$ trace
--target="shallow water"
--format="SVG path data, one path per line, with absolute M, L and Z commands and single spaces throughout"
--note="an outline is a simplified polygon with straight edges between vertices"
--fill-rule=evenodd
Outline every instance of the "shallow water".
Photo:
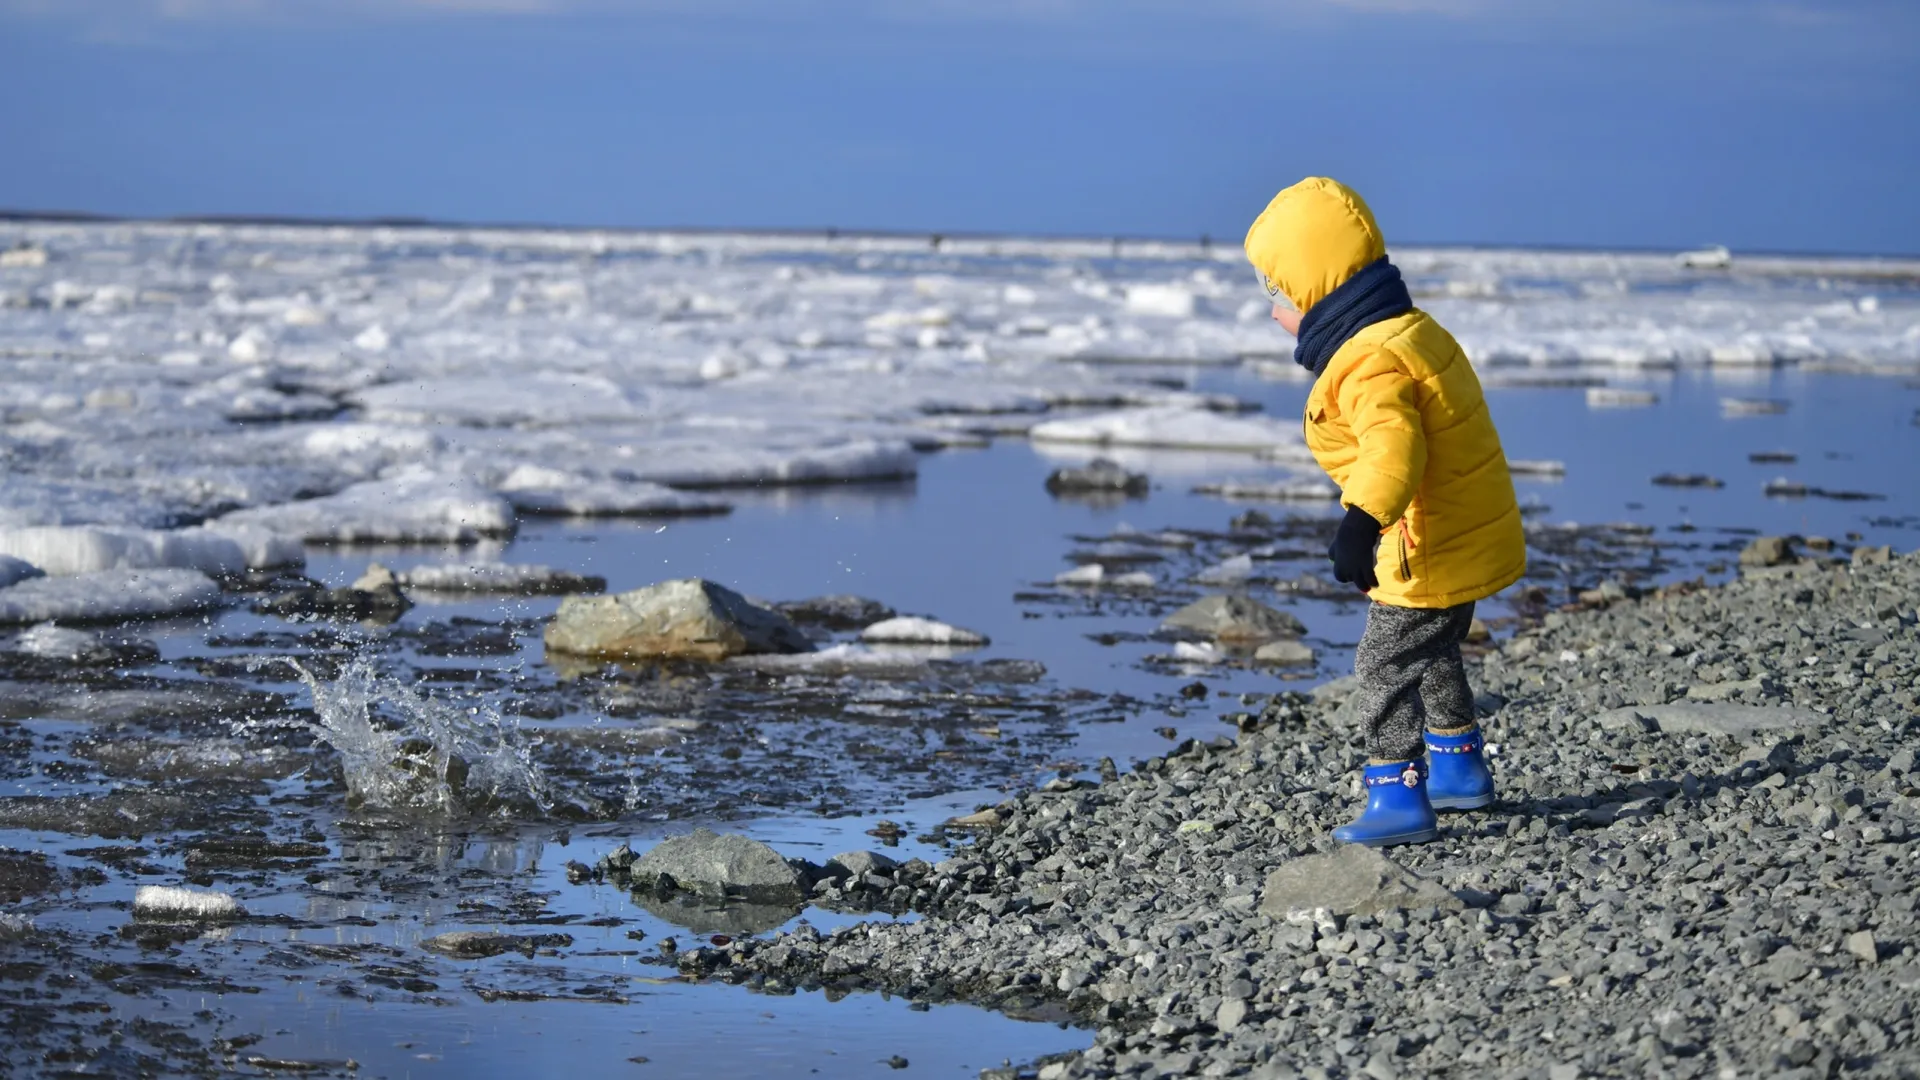
M 896 857 L 942 857 L 933 840 L 916 838 L 942 820 L 1061 773 L 1085 773 L 1104 755 L 1124 765 L 1166 748 L 1170 737 L 1226 735 L 1222 714 L 1242 707 L 1232 694 L 1271 691 L 1340 674 L 1358 636 L 1364 607 L 1355 602 L 1292 600 L 1256 584 L 1252 590 L 1298 614 L 1320 654 L 1319 667 L 1285 683 L 1268 673 L 1148 662 L 1168 650 L 1145 637 L 1172 602 L 1099 601 L 1045 584 L 1104 536 L 1126 527 L 1220 533 L 1244 506 L 1190 493 L 1195 482 L 1264 473 L 1243 458 L 1133 451 L 1120 456 L 1156 477 L 1147 497 L 1110 506 L 1053 499 L 1041 487 L 1047 471 L 1088 454 L 1044 455 L 1019 439 L 925 457 L 917 483 L 740 493 L 730 517 L 669 523 L 533 521 L 495 555 L 604 575 L 615 591 L 678 576 L 704 576 L 756 596 L 784 599 L 850 591 L 990 634 L 994 644 L 965 659 L 1039 660 L 1048 670 L 1038 685 L 1006 691 L 1004 735 L 975 737 L 976 720 L 947 734 L 994 749 L 961 771 L 937 775 L 898 765 L 931 715 L 924 701 L 875 723 L 893 741 L 874 759 L 820 746 L 820 767 L 848 776 L 844 799 L 755 806 L 749 797 L 700 811 L 700 785 L 736 792 L 743 781 L 669 761 L 656 776 L 680 776 L 689 790 L 660 808 L 572 824 L 526 815 L 474 827 L 347 815 L 320 753 L 308 771 L 229 790 L 208 789 L 233 815 L 122 840 L 28 830 L 0 831 L 0 845 L 43 852 L 68 871 L 91 870 L 74 888 L 24 907 L 70 956 L 111 971 L 60 1001 L 105 998 L 113 1016 L 175 1025 L 192 1041 L 261 1036 L 207 1068 L 247 1070 L 247 1056 L 359 1063 L 361 1075 L 525 1075 L 611 1064 L 641 1055 L 663 1076 L 887 1075 L 896 1053 L 916 1071 L 950 1075 L 1085 1045 L 1089 1036 L 1054 1024 L 1017 1021 L 961 1006 L 925 1010 L 862 995 L 757 996 L 731 986 L 689 985 L 657 960 L 658 941 L 697 937 L 607 886 L 566 883 L 564 862 L 591 862 L 625 838 L 637 846 L 710 817 L 817 863 L 840 850 L 879 846 L 867 833 L 883 817 L 906 826 Z M 1492 389 L 1490 402 L 1511 458 L 1555 458 L 1567 466 L 1555 483 L 1521 478 L 1520 498 L 1534 508 L 1533 521 L 1628 522 L 1651 528 L 1657 553 L 1616 561 L 1536 556 L 1535 581 L 1553 589 L 1555 601 L 1606 576 L 1641 575 L 1639 583 L 1723 575 L 1752 531 L 1920 546 L 1920 429 L 1911 422 L 1920 394 L 1912 384 L 1793 370 L 1753 379 L 1699 373 L 1653 378 L 1661 403 L 1638 411 L 1589 409 L 1581 389 Z M 433 692 L 457 704 L 476 694 L 506 713 L 517 695 L 514 674 L 539 683 L 548 674 L 536 624 L 558 601 L 545 598 L 421 603 L 391 629 L 368 628 L 329 648 L 396 668 L 452 676 Z M 0 794 L 101 794 L 122 786 L 68 752 L 93 731 L 139 734 L 142 725 L 29 717 L 9 729 L 36 742 L 30 771 L 0 779 Z M 177 884 L 184 876 L 233 892 L 254 918 L 224 930 L 178 940 L 128 933 L 127 904 L 136 883 Z M 192 665 L 264 651 L 207 641 L 289 629 L 287 623 L 241 611 L 138 628 L 161 646 L 162 660 L 135 672 L 233 682 L 240 674 L 200 675 Z M 222 835 L 254 820 L 290 836 L 302 828 L 327 850 L 311 860 L 191 873 L 184 853 L 202 835 Z M 420 950 L 419 942 L 446 929 L 565 931 L 572 947 L 530 958 L 451 961 Z M 741 737 L 749 760 L 781 721 L 738 690 L 699 707 L 708 726 L 689 741 Z M 330 584 L 346 584 L 374 560 L 396 567 L 447 559 L 448 549 L 313 549 L 308 572 Z M 420 631 L 462 617 L 486 626 L 527 619 L 507 647 L 486 655 L 437 656 Z M 1304 387 L 1213 371 L 1201 385 L 1257 399 L 1276 416 L 1297 416 Z M 559 716 L 527 718 L 529 733 L 597 723 L 610 730 L 642 721 L 595 711 L 596 698 L 568 697 Z M 1761 486 L 1778 475 L 1879 500 L 1765 498 Z M 1781 398 L 1783 415 L 1728 418 L 1722 397 Z M 1073 690 L 1127 695 L 1094 718 L 1061 710 Z M 855 690 L 863 707 L 929 694 L 919 682 Z M 1152 566 L 1164 586 L 1200 592 L 1182 580 L 1201 564 L 1179 554 Z M 1657 488 L 1658 472 L 1709 473 L 1726 483 L 1718 490 Z M 1311 553 L 1266 562 L 1275 577 L 1324 570 Z M 1329 517 L 1333 507 L 1264 505 L 1269 514 Z M 1774 450 L 1798 455 L 1795 465 L 1752 465 L 1748 455 Z M 1215 695 L 1188 701 L 1175 693 L 1198 677 Z M 811 909 L 803 917 L 829 927 L 852 917 Z M 296 682 L 251 680 L 306 701 Z M 967 781 L 965 790 L 939 790 L 939 775 Z

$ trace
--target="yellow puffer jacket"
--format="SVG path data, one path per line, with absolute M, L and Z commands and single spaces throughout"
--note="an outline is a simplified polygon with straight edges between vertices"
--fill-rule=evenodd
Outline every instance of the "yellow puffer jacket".
M 1378 587 L 1368 595 L 1375 601 L 1403 608 L 1443 608 L 1485 598 L 1518 580 L 1527 567 L 1524 534 L 1507 463 L 1474 369 L 1453 336 L 1418 308 L 1364 328 L 1337 350 L 1318 378 L 1306 402 L 1305 435 L 1309 450 L 1342 491 L 1342 505 L 1359 507 L 1385 526 L 1377 558 Z M 1384 240 L 1369 208 L 1356 193 L 1330 179 L 1310 178 L 1280 192 L 1254 223 L 1245 241 L 1246 256 L 1304 313 L 1359 270 L 1386 254 Z

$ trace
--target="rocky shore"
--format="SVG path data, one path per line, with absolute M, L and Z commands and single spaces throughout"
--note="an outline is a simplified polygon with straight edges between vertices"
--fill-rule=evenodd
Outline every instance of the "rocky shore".
M 1725 588 L 1601 598 L 1549 617 L 1471 664 L 1503 801 L 1490 811 L 1447 817 L 1440 841 L 1388 853 L 1333 848 L 1327 833 L 1359 804 L 1360 733 L 1339 714 L 1340 685 L 1252 702 L 1240 738 L 1191 743 L 1097 784 L 1062 779 L 969 818 L 979 837 L 933 867 L 911 863 L 817 884 L 816 894 L 843 902 L 915 907 L 927 917 L 682 950 L 682 969 L 779 993 L 813 986 L 877 988 L 923 1000 L 969 999 L 1020 1012 L 1075 1016 L 1098 1030 L 1086 1053 L 988 1073 L 1010 1076 L 1494 1077 L 1920 1075 L 1913 1002 L 1920 1001 L 1920 925 L 1916 925 L 1914 839 L 1919 830 L 1920 556 L 1861 551 L 1850 562 L 1801 559 L 1784 547 Z

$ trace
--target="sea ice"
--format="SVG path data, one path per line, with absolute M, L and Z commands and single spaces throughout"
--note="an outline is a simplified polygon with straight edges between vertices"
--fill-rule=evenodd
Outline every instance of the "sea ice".
M 489 593 L 530 593 L 546 594 L 602 591 L 606 580 L 542 565 L 495 563 L 448 563 L 414 567 L 397 576 L 400 584 L 408 588 L 427 591 Z
M 1041 442 L 1214 449 L 1304 463 L 1294 420 L 1226 415 L 1238 402 L 1190 388 L 1195 365 L 1227 362 L 1304 378 L 1245 287 L 1238 250 L 1190 243 L 951 237 L 934 251 L 920 238 L 422 228 L 405 230 L 264 225 L 36 223 L 12 224 L 0 348 L 10 359 L 0 395 L 0 451 L 9 469 L 0 491 L 0 527 L 75 525 L 165 530 L 208 519 L 283 521 L 296 539 L 440 540 L 511 531 L 511 513 L 647 513 L 674 508 L 669 496 L 628 483 L 705 487 L 905 478 L 917 472 L 917 452 L 1025 431 Z M 1738 274 L 1685 269 L 1664 253 L 1401 248 L 1392 253 L 1415 291 L 1495 383 L 1502 372 L 1797 364 L 1911 372 L 1920 369 L 1920 302 L 1888 284 L 1920 275 L 1916 260 L 1740 256 Z M 458 487 L 458 507 L 425 508 L 378 486 L 417 472 Z M 1618 390 L 1595 386 L 1594 405 L 1653 403 L 1650 393 Z M 568 474 L 564 483 L 501 485 L 519 467 Z M 1121 410 L 1104 418 L 1063 416 L 1070 408 Z M 240 540 L 255 568 L 265 556 Z
M 989 639 L 981 634 L 929 619 L 907 616 L 880 621 L 862 630 L 861 639 L 869 643 L 915 644 L 975 647 L 989 644 Z
M 242 908 L 229 893 L 185 887 L 141 886 L 136 891 L 133 903 L 134 918 L 162 920 L 207 921 L 226 921 L 244 915 Z
M 220 587 L 199 571 L 175 568 L 107 570 L 72 576 L 35 578 L 0 589 L 0 624 L 55 622 L 100 622 L 191 613 L 218 607 L 223 601 Z
M 1224 499 L 1241 501 L 1318 502 L 1334 501 L 1340 499 L 1340 490 L 1328 481 L 1305 479 L 1277 479 L 1279 480 L 1229 481 L 1196 485 L 1194 493 L 1210 495 Z
M 645 481 L 599 478 L 537 465 L 518 465 L 493 486 L 516 510 L 526 514 L 588 516 L 675 516 L 726 513 L 732 504 L 711 495 L 687 492 Z
M 515 525 L 513 510 L 506 500 L 465 478 L 413 468 L 387 479 L 355 484 L 333 495 L 292 503 L 236 511 L 210 523 L 209 529 L 219 530 L 235 526 L 261 528 L 316 543 L 413 542 L 470 542 L 484 537 L 512 535 Z
M 210 575 L 239 575 L 248 569 L 247 551 L 230 538 L 196 529 L 168 532 L 79 526 L 0 529 L 0 552 L 30 563 L 51 575 L 64 576 L 93 573 L 101 570 L 167 567 L 194 569 Z
M 1283 422 L 1263 415 L 1228 415 L 1209 411 L 1172 407 L 1158 407 L 1115 411 L 1049 421 L 1033 426 L 1030 435 L 1034 441 L 1237 451 L 1261 451 L 1302 446 L 1303 442 L 1297 423 Z
M 1054 584 L 1070 586 L 1096 586 L 1101 584 L 1106 575 L 1104 565 L 1097 563 L 1089 563 L 1055 575 Z

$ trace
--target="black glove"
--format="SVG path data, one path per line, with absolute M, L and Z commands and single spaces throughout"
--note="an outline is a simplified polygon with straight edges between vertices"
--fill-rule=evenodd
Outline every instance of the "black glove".
M 1379 586 L 1375 570 L 1375 552 L 1382 529 L 1378 521 L 1357 506 L 1351 506 L 1341 523 L 1328 552 L 1330 560 L 1334 563 L 1334 578 L 1341 583 L 1355 583 L 1364 593 Z

